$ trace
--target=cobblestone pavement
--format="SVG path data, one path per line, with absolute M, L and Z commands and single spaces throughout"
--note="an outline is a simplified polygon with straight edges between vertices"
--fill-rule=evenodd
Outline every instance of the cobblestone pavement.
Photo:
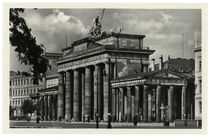
M 73 122 L 69 123 L 65 122 L 51 121 L 41 121 L 40 123 L 36 123 L 35 121 L 26 122 L 28 121 L 10 121 L 10 127 L 13 128 L 96 128 L 96 123 L 94 122 L 85 123 L 79 122 Z M 114 128 L 146 128 L 151 129 L 156 128 L 194 128 L 192 127 L 175 127 L 174 124 L 175 123 L 170 123 L 170 126 L 168 127 L 164 127 L 163 124 L 164 123 L 138 123 L 135 127 L 133 123 L 111 123 L 113 129 Z M 100 122 L 99 124 L 99 128 L 107 128 L 107 123 L 104 122 Z

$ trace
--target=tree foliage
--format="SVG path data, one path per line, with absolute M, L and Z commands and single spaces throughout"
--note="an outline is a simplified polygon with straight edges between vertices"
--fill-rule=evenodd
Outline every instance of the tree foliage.
M 22 109 L 24 114 L 32 114 L 35 110 L 36 107 L 31 100 L 25 100 L 22 105 Z
M 15 51 L 19 54 L 17 55 L 19 62 L 20 60 L 21 64 L 30 65 L 32 69 L 33 76 L 33 80 L 34 84 L 38 84 L 39 78 L 41 81 L 41 74 L 47 72 L 48 60 L 43 56 L 44 50 L 43 51 L 44 45 L 40 44 L 40 45 L 37 44 L 36 39 L 31 33 L 31 29 L 27 26 L 25 19 L 20 16 L 21 15 L 19 14 L 24 12 L 24 9 L 18 8 L 11 8 L 10 11 L 10 23 L 9 21 L 10 27 L 10 37 L 9 37 L 11 45 L 16 48 L 15 49 Z

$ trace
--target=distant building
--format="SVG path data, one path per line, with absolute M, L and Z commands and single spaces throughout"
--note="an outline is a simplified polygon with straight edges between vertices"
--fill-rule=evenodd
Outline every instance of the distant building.
M 196 87 L 195 94 L 195 119 L 200 120 L 202 119 L 202 56 L 201 51 L 202 53 L 202 49 L 201 44 L 202 46 L 201 39 L 201 33 L 196 32 L 195 35 L 194 40 L 195 38 L 195 47 L 194 51 L 195 55 L 195 89 Z
M 55 120 L 57 116 L 57 106 L 56 108 L 57 102 L 58 83 L 58 79 L 57 66 L 56 61 L 57 61 L 62 57 L 62 53 L 51 53 L 47 52 L 44 56 L 48 59 L 49 63 L 49 66 L 46 73 L 44 75 L 42 80 L 43 82 L 43 86 L 42 90 L 40 90 L 38 94 L 33 94 L 30 96 L 32 99 L 36 99 L 40 101 L 41 103 L 40 109 L 41 119 L 44 120 Z
M 161 58 L 163 58 L 162 55 L 160 58 L 160 62 L 160 63 L 154 65 L 155 66 L 154 70 L 160 70 L 160 66 L 161 64 L 163 69 L 168 69 L 175 72 L 189 73 L 194 74 L 195 61 L 194 59 L 178 58 L 172 58 L 168 57 L 168 60 L 167 60 L 163 62 L 163 59 L 162 60 Z M 151 64 L 154 62 L 154 58 L 151 62 Z M 162 61 L 162 65 L 161 63 Z M 149 65 L 151 66 L 153 65 L 151 65 Z M 151 67 L 150 68 L 151 71 Z
M 10 71 L 10 105 L 13 110 L 14 108 L 13 115 L 14 116 L 23 116 L 23 112 L 21 108 L 24 101 L 30 99 L 29 95 L 39 93 L 37 92 L 43 88 L 42 85 L 41 81 L 39 81 L 39 85 L 35 85 L 33 84 L 33 80 L 31 74 L 26 72 L 18 72 Z

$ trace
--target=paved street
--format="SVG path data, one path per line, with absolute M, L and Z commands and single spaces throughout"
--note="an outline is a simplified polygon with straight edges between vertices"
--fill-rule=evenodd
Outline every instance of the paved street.
M 96 123 L 90 122 L 91 123 L 73 122 L 69 123 L 53 121 L 42 121 L 39 123 L 34 122 L 36 121 L 25 122 L 27 121 L 10 121 L 10 127 L 13 128 L 96 128 Z M 112 123 L 112 128 L 146 128 L 151 129 L 156 128 L 193 128 L 191 127 L 175 127 L 174 124 L 175 123 L 170 123 L 170 127 L 164 127 L 163 124 L 164 123 L 138 123 L 137 126 L 134 126 L 133 123 Z M 107 123 L 101 123 L 103 122 L 99 123 L 99 128 L 107 128 Z

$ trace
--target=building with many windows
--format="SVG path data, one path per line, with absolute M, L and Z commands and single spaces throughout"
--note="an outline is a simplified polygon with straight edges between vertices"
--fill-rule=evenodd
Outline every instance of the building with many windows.
M 196 86 L 195 95 L 195 119 L 200 120 L 202 119 L 202 53 L 201 55 L 202 51 L 201 45 L 202 47 L 201 40 L 201 33 L 197 32 L 195 34 L 195 47 L 194 51 L 195 55 L 195 88 Z
M 35 85 L 33 84 L 33 80 L 31 74 L 26 72 L 18 72 L 10 71 L 10 105 L 12 109 L 14 109 L 13 117 L 14 116 L 23 116 L 23 113 L 21 108 L 24 101 L 30 99 L 29 95 L 38 93 L 38 91 L 42 89 L 42 84 L 40 80 L 39 85 Z

